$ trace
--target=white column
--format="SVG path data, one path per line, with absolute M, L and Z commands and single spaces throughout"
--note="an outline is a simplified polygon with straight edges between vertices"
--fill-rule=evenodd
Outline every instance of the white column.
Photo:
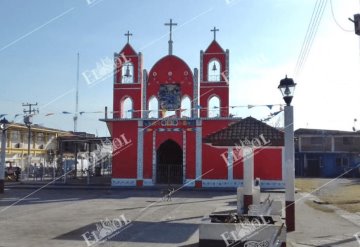
M 153 134 L 152 151 L 152 170 L 153 184 L 156 184 L 156 130 L 153 130 Z
M 186 181 L 186 130 L 183 130 L 183 182 L 185 185 Z
M 196 120 L 196 159 L 196 178 L 200 179 L 199 180 L 203 178 L 199 177 L 202 175 L 202 133 L 201 120 Z
M 254 182 L 254 158 L 253 149 L 249 147 L 245 147 L 242 149 L 243 153 L 244 173 L 244 195 L 252 195 Z
M 232 148 L 228 148 L 228 163 L 227 161 L 228 167 L 228 182 L 233 181 L 233 150 Z
M 294 158 L 294 137 L 293 114 L 293 106 L 285 106 L 284 113 L 284 120 L 285 124 L 284 128 L 285 132 L 285 163 L 286 169 L 285 182 L 286 188 L 285 197 L 286 201 L 294 201 L 295 199 L 294 178 L 295 180 Z
M 143 121 L 140 120 L 138 123 L 138 127 L 137 148 L 137 178 L 138 180 L 142 180 L 143 178 L 143 152 L 144 144 L 143 146 L 144 140 L 144 134 L 143 125 Z
M 284 119 L 285 127 L 284 125 L 285 133 L 285 155 L 286 173 L 285 188 L 286 186 L 285 197 L 285 202 L 286 208 L 285 212 L 286 216 L 286 222 L 287 232 L 291 232 L 295 230 L 295 190 L 294 183 L 295 177 L 294 154 L 294 137 L 293 114 L 293 106 L 285 106 L 284 113 L 285 114 Z

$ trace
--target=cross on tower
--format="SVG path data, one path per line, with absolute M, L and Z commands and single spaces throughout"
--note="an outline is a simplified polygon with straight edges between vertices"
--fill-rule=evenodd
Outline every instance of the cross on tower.
M 215 26 L 213 27 L 215 28 L 209 31 L 214 32 L 214 40 L 216 40 L 216 32 L 220 30 L 218 28 L 217 30 Z
M 172 26 L 176 26 L 177 24 L 178 23 L 174 23 L 173 24 L 172 19 L 170 19 L 170 23 L 165 23 L 165 26 L 170 26 L 170 38 L 168 44 L 169 42 L 169 55 L 172 55 L 172 42 L 173 44 L 172 37 Z
M 129 43 L 130 37 L 130 36 L 134 35 L 128 31 L 126 31 L 128 32 L 123 35 L 127 36 L 127 43 Z

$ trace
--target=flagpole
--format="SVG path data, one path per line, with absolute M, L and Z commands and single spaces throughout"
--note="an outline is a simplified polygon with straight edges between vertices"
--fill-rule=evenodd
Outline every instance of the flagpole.
M 74 121 L 74 132 L 77 132 L 77 127 L 78 111 L 78 107 L 79 91 L 79 51 L 77 54 L 77 72 L 76 89 L 76 98 L 75 105 L 76 103 L 75 108 Z

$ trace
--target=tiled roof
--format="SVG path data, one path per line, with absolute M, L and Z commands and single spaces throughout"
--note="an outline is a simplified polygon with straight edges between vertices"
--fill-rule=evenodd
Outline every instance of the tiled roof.
M 252 141 L 256 138 L 261 140 L 262 136 L 267 142 L 269 139 L 270 143 L 266 146 L 284 146 L 284 132 L 279 130 L 264 123 L 252 117 L 248 117 L 244 119 L 234 123 L 223 129 L 217 132 L 211 134 L 204 138 L 203 141 L 210 144 L 214 146 L 233 146 L 238 145 L 246 140 Z

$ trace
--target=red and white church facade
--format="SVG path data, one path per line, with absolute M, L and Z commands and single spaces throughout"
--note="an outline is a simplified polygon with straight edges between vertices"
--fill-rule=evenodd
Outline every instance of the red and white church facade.
M 216 40 L 216 31 L 214 27 L 214 38 L 205 51 L 200 51 L 199 69 L 191 69 L 183 59 L 172 54 L 173 43 L 170 30 L 169 53 L 161 58 L 149 70 L 143 69 L 143 55 L 135 50 L 128 41 L 119 53 L 114 54 L 115 67 L 113 91 L 113 115 L 101 120 L 108 124 L 113 141 L 119 144 L 113 149 L 112 168 L 112 186 L 151 186 L 165 184 L 178 184 L 190 187 L 236 187 L 243 184 L 243 167 L 246 157 L 239 158 L 242 154 L 241 146 L 233 146 L 245 139 L 252 141 L 253 157 L 250 159 L 254 166 L 254 176 L 261 178 L 261 187 L 284 188 L 283 145 L 283 132 L 252 118 L 236 118 L 229 115 L 229 50 L 224 50 Z

